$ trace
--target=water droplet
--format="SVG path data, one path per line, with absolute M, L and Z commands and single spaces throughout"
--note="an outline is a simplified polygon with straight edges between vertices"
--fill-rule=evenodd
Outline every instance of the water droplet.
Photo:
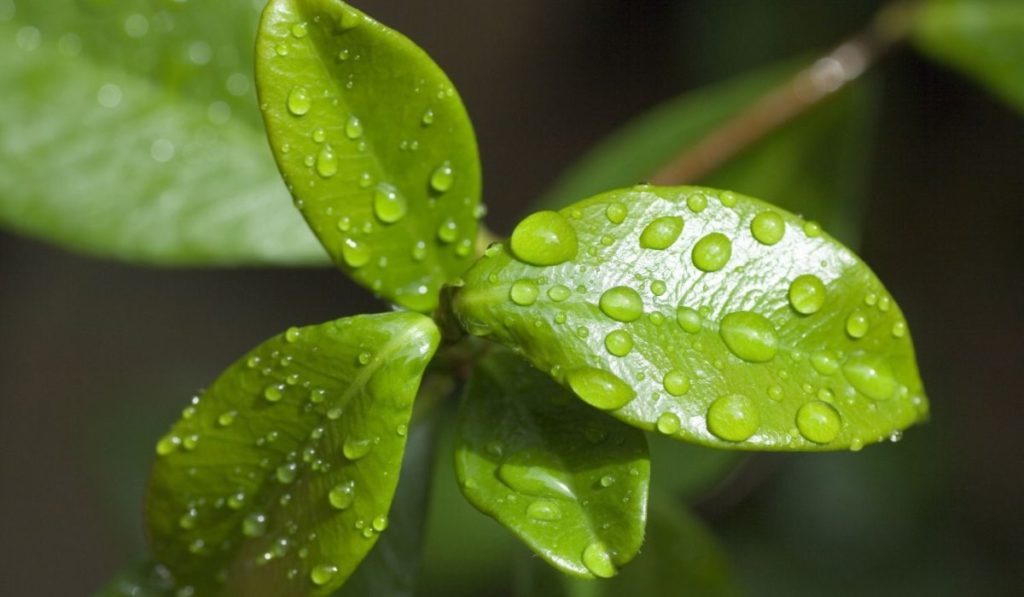
M 678 216 L 664 216 L 654 220 L 647 225 L 642 232 L 639 239 L 639 243 L 642 248 L 657 250 L 664 250 L 671 246 L 678 238 L 682 231 L 684 223 L 683 218 Z
M 352 461 L 358 460 L 366 456 L 370 451 L 372 447 L 372 443 L 369 439 L 365 439 L 348 436 L 343 443 L 343 453 L 346 458 Z
M 542 211 L 530 215 L 517 225 L 511 236 L 510 243 L 512 252 L 519 260 L 532 265 L 543 266 L 550 266 L 559 264 L 572 259 L 576 256 L 578 248 L 577 236 L 575 230 L 566 218 L 556 211 Z
M 287 56 L 290 50 L 289 46 L 285 43 L 281 42 L 283 43 L 278 43 L 275 47 L 275 51 L 278 56 Z
M 527 516 L 532 519 L 540 521 L 555 521 L 561 519 L 561 510 L 556 502 L 549 500 L 535 500 L 528 505 L 527 510 Z
M 864 312 L 859 309 L 855 309 L 847 318 L 845 326 L 846 333 L 852 338 L 859 339 L 865 336 L 869 330 L 870 326 L 867 316 Z
M 339 510 L 345 510 L 351 507 L 354 502 L 355 496 L 355 481 L 348 481 L 337 485 L 330 490 L 328 495 L 328 499 L 332 507 Z
M 622 407 L 635 398 L 636 394 L 632 388 L 614 374 L 598 369 L 587 367 L 570 371 L 567 375 L 567 380 L 571 389 L 583 400 L 594 407 L 604 410 L 614 410 Z
M 892 371 L 888 365 L 878 357 L 860 355 L 847 360 L 842 367 L 843 375 L 856 390 L 871 399 L 878 401 L 890 399 L 898 388 Z
M 656 427 L 659 432 L 666 435 L 673 435 L 681 428 L 681 422 L 678 416 L 670 412 L 665 412 L 659 416 L 656 422 Z
M 625 286 L 618 286 L 605 291 L 599 299 L 599 306 L 602 312 L 612 319 L 622 322 L 633 322 L 643 314 L 643 303 L 639 294 L 632 288 Z
M 879 311 L 884 312 L 882 313 L 888 312 L 891 307 L 892 302 L 890 298 L 886 296 L 881 296 L 878 301 L 878 307 Z
M 610 475 L 604 475 L 599 479 L 599 483 L 603 488 L 607 488 L 612 486 L 615 482 L 615 478 Z
M 623 222 L 628 214 L 628 208 L 623 203 L 617 202 L 613 202 L 606 207 L 605 214 L 608 220 L 613 224 L 617 225 Z
M 539 293 L 539 288 L 532 280 L 521 279 L 514 282 L 510 289 L 509 298 L 516 304 L 522 306 L 528 306 L 534 304 L 538 297 Z
M 663 386 L 668 393 L 673 396 L 680 396 L 686 394 L 689 390 L 691 386 L 690 380 L 686 373 L 678 369 L 674 369 L 665 374 L 663 381 Z
M 407 202 L 404 196 L 395 188 L 389 185 L 380 184 L 374 194 L 373 206 L 376 217 L 381 221 L 388 224 L 397 222 L 405 216 L 408 210 Z
M 342 245 L 342 256 L 345 263 L 352 268 L 358 268 L 367 264 L 372 259 L 372 253 L 369 247 L 364 243 L 352 238 L 346 238 Z
M 776 354 L 778 345 L 778 338 L 774 327 L 768 319 L 756 313 L 744 311 L 727 314 L 721 321 L 720 334 L 727 347 L 738 357 L 749 362 L 766 362 L 772 359 Z
M 770 211 L 764 211 L 755 216 L 752 221 L 750 227 L 752 235 L 758 242 L 769 246 L 774 245 L 781 241 L 785 233 L 785 223 L 782 217 L 777 213 Z
M 163 437 L 157 442 L 156 451 L 158 455 L 163 456 L 173 453 L 181 446 L 181 438 L 175 435 L 169 434 Z
M 298 463 L 285 463 L 276 468 L 275 475 L 277 480 L 283 484 L 288 484 L 294 481 L 296 477 L 298 469 Z
M 287 107 L 290 113 L 296 116 L 302 116 L 308 113 L 311 107 L 311 100 L 307 90 L 303 87 L 295 87 L 289 94 L 287 101 Z
M 338 171 L 338 159 L 331 146 L 328 144 L 323 146 L 317 154 L 316 163 L 316 170 L 319 175 L 324 178 L 329 178 L 334 176 Z
M 817 222 L 811 221 L 806 221 L 803 226 L 803 231 L 807 237 L 815 237 L 819 236 L 822 232 L 821 226 Z
M 568 299 L 571 295 L 571 291 L 567 286 L 560 284 L 548 288 L 547 295 L 553 302 L 562 302 Z
M 348 139 L 353 140 L 359 139 L 363 134 L 363 126 L 361 120 L 354 115 L 350 115 L 345 124 L 345 134 Z
M 435 114 L 432 109 L 428 109 L 422 114 L 421 122 L 423 126 L 429 126 L 434 123 L 435 118 Z
M 830 375 L 836 372 L 839 367 L 838 359 L 835 354 L 829 351 L 814 352 L 810 357 L 810 362 L 815 371 L 822 375 Z
M 562 463 L 545 452 L 528 448 L 512 453 L 502 462 L 497 472 L 497 476 L 504 484 L 520 493 L 528 495 L 571 499 L 575 498 L 568 476 Z
M 301 330 L 296 327 L 289 327 L 285 333 L 285 340 L 289 343 L 293 343 L 297 341 L 301 336 Z
M 707 427 L 710 432 L 721 439 L 732 442 L 742 442 L 754 435 L 760 425 L 760 414 L 755 404 L 748 397 L 741 395 L 731 395 L 717 398 L 709 408 L 707 414 Z
M 687 205 L 689 209 L 695 213 L 699 213 L 705 210 L 707 206 L 707 198 L 702 194 L 696 193 L 690 195 L 687 199 Z
M 728 237 L 718 232 L 706 235 L 695 244 L 692 253 L 692 261 L 697 268 L 705 272 L 715 272 L 721 270 L 731 258 L 732 244 Z
M 248 515 L 243 519 L 242 526 L 242 532 L 245 537 L 260 537 L 266 532 L 267 522 L 267 517 L 262 513 L 257 512 Z
M 228 497 L 227 502 L 230 509 L 234 510 L 238 510 L 242 508 L 245 504 L 247 497 L 244 491 L 238 491 Z
M 384 515 L 378 515 L 372 520 L 371 525 L 372 529 L 378 533 L 382 532 L 387 529 L 388 525 L 388 518 Z
M 605 336 L 605 346 L 608 352 L 613 355 L 619 357 L 624 357 L 630 353 L 634 345 L 633 340 L 629 333 L 623 330 L 614 330 Z
M 826 296 L 826 288 L 823 282 L 816 276 L 812 274 L 806 274 L 796 277 L 789 286 L 788 297 L 791 306 L 799 313 L 807 315 L 815 313 L 823 306 Z
M 784 391 L 782 387 L 777 385 L 772 385 L 774 386 L 769 387 L 767 392 L 770 399 L 777 402 L 782 400 L 784 397 Z
M 582 560 L 585 567 L 595 576 L 601 578 L 610 578 L 616 575 L 616 568 L 612 562 L 610 554 L 606 546 L 600 542 L 595 542 L 588 545 L 584 550 L 582 554 Z
M 306 37 L 308 30 L 308 24 L 304 22 L 300 22 L 293 25 L 291 29 L 291 32 L 294 37 L 300 39 Z
M 439 193 L 444 193 L 451 189 L 454 183 L 454 171 L 450 163 L 446 161 L 436 168 L 431 174 L 429 182 L 431 189 Z
M 796 424 L 801 434 L 809 441 L 820 444 L 826 444 L 834 440 L 840 432 L 842 427 L 842 420 L 837 410 L 831 405 L 822 401 L 812 401 L 801 406 L 797 413 Z
M 179 519 L 179 525 L 182 529 L 187 530 L 194 528 L 198 515 L 198 511 L 194 508 L 189 508 Z
M 336 566 L 328 564 L 314 566 L 310 573 L 310 578 L 313 583 L 318 586 L 323 586 L 329 583 L 336 576 L 338 569 Z
M 413 260 L 418 262 L 424 260 L 426 256 L 427 252 L 427 247 L 425 241 L 419 240 L 421 241 L 417 241 L 412 250 L 412 256 Z
M 285 389 L 283 384 L 271 384 L 264 389 L 263 396 L 269 402 L 276 402 L 282 399 L 284 389 Z
M 679 326 L 686 332 L 690 334 L 695 334 L 702 330 L 702 317 L 696 310 L 685 306 L 678 306 L 676 314 L 676 319 Z
M 455 241 L 458 234 L 458 227 L 456 222 L 452 219 L 448 217 L 439 227 L 437 233 L 438 239 L 447 244 Z
M 900 321 L 896 322 L 892 325 L 891 332 L 892 336 L 896 338 L 901 338 L 905 337 L 907 329 L 905 322 Z

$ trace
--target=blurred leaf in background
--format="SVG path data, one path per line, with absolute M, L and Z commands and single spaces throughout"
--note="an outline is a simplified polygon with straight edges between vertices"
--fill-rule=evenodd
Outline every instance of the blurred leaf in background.
M 0 0 L 0 107 L 0 224 L 74 249 L 108 257 L 168 265 L 239 264 L 327 264 L 327 257 L 295 209 L 271 158 L 255 98 L 252 73 L 254 34 L 261 2 L 234 0 L 183 3 L 169 0 L 56 0 L 45 2 Z

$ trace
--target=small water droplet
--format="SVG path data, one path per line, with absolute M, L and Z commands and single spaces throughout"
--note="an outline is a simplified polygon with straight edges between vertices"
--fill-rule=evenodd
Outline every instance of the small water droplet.
M 676 314 L 676 319 L 679 326 L 686 332 L 690 334 L 695 334 L 702 330 L 702 317 L 696 310 L 685 306 L 678 306 Z
M 302 116 L 308 113 L 311 107 L 311 100 L 308 91 L 303 87 L 295 87 L 290 93 L 287 99 L 287 107 L 290 113 L 296 116 Z
M 767 392 L 770 399 L 777 402 L 782 400 L 784 397 L 784 391 L 782 387 L 777 385 L 772 385 L 774 386 L 769 387 Z
M 284 390 L 285 389 L 283 384 L 271 384 L 264 389 L 263 396 L 269 402 L 277 402 L 282 399 Z
M 298 463 L 285 463 L 276 468 L 275 475 L 277 480 L 283 484 L 288 484 L 294 481 L 296 477 L 298 469 Z
M 628 214 L 628 208 L 623 203 L 617 202 L 613 202 L 606 207 L 605 214 L 610 223 L 617 225 L 620 224 L 624 221 Z
M 317 154 L 315 167 L 318 174 L 324 178 L 330 178 L 337 174 L 338 170 L 339 161 L 332 147 L 326 143 Z
M 797 312 L 806 315 L 815 313 L 823 307 L 826 297 L 826 288 L 823 282 L 816 276 L 812 274 L 806 274 L 796 277 L 789 287 L 788 298 L 791 305 Z
M 452 218 L 448 218 L 438 227 L 437 235 L 439 240 L 444 243 L 449 244 L 455 241 L 458 235 L 458 225 Z
M 785 223 L 782 217 L 778 214 L 772 211 L 764 211 L 755 216 L 752 221 L 750 227 L 753 237 L 762 244 L 770 246 L 776 244 L 781 241 L 785 233 Z
M 548 288 L 547 295 L 553 302 L 562 302 L 568 299 L 571 295 L 571 291 L 567 286 L 560 284 Z
M 385 223 L 390 224 L 400 221 L 406 214 L 408 210 L 407 200 L 395 187 L 381 183 L 375 191 L 373 203 L 374 212 L 378 219 Z
M 721 439 L 732 442 L 742 442 L 754 435 L 760 424 L 760 414 L 755 404 L 746 396 L 735 394 L 716 399 L 710 406 L 707 413 L 707 427 L 710 432 Z
M 300 22 L 293 25 L 291 29 L 291 32 L 294 37 L 300 39 L 306 37 L 308 30 L 308 24 L 304 22 Z
M 680 396 L 685 394 L 689 391 L 691 384 L 689 377 L 682 370 L 674 369 L 665 374 L 663 381 L 663 387 L 671 396 Z
M 310 573 L 310 578 L 313 583 L 318 586 L 323 586 L 329 583 L 337 575 L 338 569 L 336 566 L 328 564 L 322 564 L 314 567 Z
M 699 213 L 705 210 L 707 206 L 707 198 L 702 194 L 696 193 L 690 195 L 687 199 L 687 205 L 689 209 L 695 213 Z
M 509 298 L 516 304 L 522 306 L 529 306 L 535 303 L 539 294 L 539 288 L 532 280 L 521 279 L 514 282 L 510 289 Z
M 846 361 L 842 366 L 843 375 L 857 391 L 873 400 L 879 401 L 891 399 L 897 389 L 897 384 L 891 369 L 881 358 L 859 355 Z
M 724 234 L 715 232 L 705 236 L 695 243 L 691 256 L 693 264 L 699 269 L 705 272 L 715 272 L 721 270 L 727 263 L 731 257 L 732 243 Z
M 372 257 L 372 253 L 369 247 L 364 243 L 352 238 L 346 238 L 342 245 L 342 256 L 345 263 L 352 268 L 358 268 L 368 264 Z
M 417 241 L 412 250 L 412 256 L 413 260 L 419 262 L 424 260 L 426 256 L 427 252 L 427 247 L 426 242 L 421 240 Z
M 343 453 L 347 459 L 354 461 L 358 460 L 366 456 L 370 451 L 372 447 L 372 443 L 369 439 L 359 438 L 350 436 L 345 439 L 343 446 Z
M 855 309 L 847 318 L 845 326 L 846 333 L 853 339 L 859 339 L 865 336 L 869 330 L 870 326 L 867 315 L 861 309 Z
M 245 537 L 260 537 L 266 532 L 267 522 L 267 518 L 265 514 L 257 512 L 248 515 L 243 519 L 242 526 L 242 532 Z
M 614 356 L 623 357 L 627 355 L 632 351 L 634 343 L 631 335 L 627 332 L 623 330 L 614 330 L 606 335 L 605 340 L 605 346 L 608 352 Z
M 817 237 L 821 235 L 822 231 L 821 226 L 817 222 L 811 221 L 806 221 L 803 226 L 803 231 L 807 237 Z
M 662 250 L 666 249 L 676 242 L 682 231 L 684 224 L 683 218 L 678 216 L 666 216 L 655 219 L 645 227 L 640 236 L 639 241 L 640 246 L 645 249 Z
M 584 550 L 582 554 L 582 560 L 585 567 L 595 576 L 601 578 L 609 578 L 614 577 L 617 571 L 611 559 L 611 556 L 606 546 L 600 542 L 595 542 L 588 545 Z
M 340 510 L 345 510 L 351 507 L 354 502 L 355 496 L 355 483 L 353 480 L 338 484 L 329 491 L 328 498 L 329 502 L 333 508 Z
M 836 372 L 839 367 L 838 359 L 835 354 L 829 351 L 821 351 L 812 354 L 810 357 L 810 362 L 815 371 L 822 375 L 830 375 Z
M 547 522 L 559 520 L 561 517 L 561 511 L 557 503 L 551 500 L 535 500 L 528 505 L 527 510 L 527 516 L 532 519 Z
M 826 444 L 832 442 L 840 433 L 842 426 L 842 420 L 837 410 L 831 405 L 822 401 L 812 401 L 801 406 L 797 413 L 796 424 L 801 434 L 809 441 L 820 444 Z
M 670 412 L 665 412 L 659 416 L 656 422 L 656 427 L 659 432 L 666 435 L 673 435 L 681 428 L 681 422 L 678 416 Z
M 544 266 L 556 265 L 572 259 L 576 256 L 578 249 L 577 236 L 575 230 L 566 218 L 556 211 L 542 211 L 530 215 L 517 225 L 510 238 L 510 245 L 513 253 L 519 260 L 531 265 Z
M 635 398 L 636 394 L 634 390 L 622 380 L 613 374 L 599 369 L 586 367 L 568 372 L 567 380 L 571 389 L 583 400 L 594 407 L 604 410 L 614 410 L 622 407 Z
M 761 315 L 747 311 L 741 311 L 728 314 L 721 320 L 720 334 L 727 347 L 738 357 L 749 362 L 766 362 L 775 357 L 778 345 L 778 338 L 774 327 L 768 319 Z
M 896 338 L 901 338 L 905 337 L 907 329 L 905 322 L 900 321 L 896 322 L 892 325 L 891 332 L 892 336 Z
M 449 162 L 444 162 L 433 171 L 430 177 L 429 182 L 431 189 L 439 193 L 443 193 L 449 191 L 452 187 L 454 183 L 454 170 Z
M 668 290 L 667 286 L 665 282 L 661 280 L 653 280 L 650 286 L 652 294 L 656 296 L 661 296 L 665 294 Z
M 625 286 L 617 286 L 605 291 L 599 299 L 600 310 L 611 319 L 622 322 L 633 322 L 643 314 L 643 302 L 639 294 L 632 288 Z
M 356 140 L 362 137 L 363 133 L 363 126 L 361 120 L 354 115 L 350 115 L 345 124 L 345 134 L 348 139 L 352 140 Z

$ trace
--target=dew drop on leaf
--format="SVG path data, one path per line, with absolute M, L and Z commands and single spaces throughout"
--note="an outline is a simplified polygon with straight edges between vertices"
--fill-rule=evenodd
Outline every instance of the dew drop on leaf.
M 785 233 L 785 223 L 782 217 L 778 214 L 772 211 L 763 211 L 753 218 L 750 228 L 753 236 L 759 243 L 770 246 L 776 244 L 781 241 Z
M 605 346 L 608 352 L 614 356 L 623 357 L 629 354 L 632 350 L 634 344 L 632 336 L 627 332 L 623 330 L 614 330 L 605 336 Z
M 605 213 L 608 220 L 613 224 L 617 225 L 623 222 L 628 214 L 628 209 L 625 204 L 618 202 L 613 202 L 606 208 Z
M 566 285 L 558 284 L 548 289 L 547 294 L 550 299 L 555 302 L 562 302 L 568 299 L 571 295 L 571 291 Z
M 649 223 L 640 234 L 639 243 L 642 248 L 657 250 L 664 250 L 671 246 L 678 238 L 682 231 L 684 223 L 682 218 L 678 216 L 665 216 L 656 219 Z
M 354 115 L 350 115 L 345 124 L 345 134 L 348 139 L 352 140 L 356 140 L 362 137 L 363 133 L 363 126 L 361 120 Z
M 728 262 L 731 257 L 732 243 L 724 234 L 715 232 L 708 234 L 695 243 L 692 253 L 693 264 L 703 272 L 715 272 L 721 270 Z
M 256 512 L 244 517 L 242 524 L 242 532 L 245 537 L 261 537 L 266 531 L 267 519 L 264 513 Z
M 454 170 L 449 162 L 444 162 L 432 172 L 429 182 L 431 189 L 439 193 L 444 193 L 451 189 L 454 183 Z
M 679 306 L 676 313 L 676 319 L 679 326 L 686 332 L 690 334 L 697 334 L 702 328 L 702 318 L 698 312 L 692 308 L 684 306 Z
M 775 357 L 778 345 L 778 339 L 774 326 L 764 317 L 756 313 L 744 311 L 727 314 L 721 321 L 720 334 L 728 349 L 739 358 L 749 362 L 766 362 Z
M 322 586 L 327 584 L 336 576 L 338 569 L 335 565 L 323 564 L 314 567 L 310 573 L 310 578 L 313 583 L 318 586 Z
M 348 238 L 343 242 L 342 249 L 342 256 L 345 263 L 350 267 L 357 268 L 364 266 L 372 259 L 372 253 L 369 247 L 365 244 L 353 238 Z
M 788 298 L 791 305 L 797 312 L 806 315 L 812 314 L 820 310 L 826 299 L 826 288 L 823 282 L 816 276 L 812 274 L 806 274 L 796 277 L 789 287 Z
M 890 399 L 897 389 L 897 384 L 890 368 L 880 359 L 868 356 L 855 356 L 846 361 L 842 367 L 843 375 L 857 391 L 873 400 L 880 401 Z
M 576 231 L 565 217 L 555 211 L 540 211 L 529 216 L 519 223 L 511 235 L 510 242 L 511 251 L 517 259 L 531 265 L 544 266 L 556 265 L 572 259 L 577 255 L 578 243 Z
M 602 312 L 611 319 L 622 322 L 633 322 L 643 314 L 643 303 L 639 294 L 633 289 L 626 286 L 618 286 L 605 291 L 599 299 L 599 306 Z
M 675 369 L 666 373 L 663 379 L 663 387 L 671 396 L 680 396 L 685 394 L 689 391 L 691 384 L 689 377 L 681 370 Z
M 345 510 L 351 507 L 355 499 L 355 484 L 353 480 L 338 484 L 328 492 L 328 500 L 332 507 L 339 510 Z
M 539 294 L 539 288 L 533 281 L 522 279 L 514 282 L 510 288 L 509 297 L 513 303 L 522 306 L 528 306 L 535 303 Z
M 837 410 L 831 405 L 822 401 L 812 401 L 801 406 L 797 413 L 796 423 L 801 435 L 811 442 L 822 444 L 826 444 L 834 440 L 840 433 L 842 426 L 842 420 Z
M 389 185 L 381 184 L 374 193 L 373 205 L 374 213 L 381 222 L 389 224 L 397 222 L 404 218 L 408 210 L 407 202 L 403 195 L 396 189 Z
M 303 87 L 295 87 L 289 94 L 287 101 L 287 107 L 289 112 L 296 116 L 302 116 L 308 113 L 311 107 L 311 100 L 308 91 Z
M 594 407 L 604 410 L 614 410 L 622 407 L 634 399 L 636 395 L 634 390 L 622 380 L 613 374 L 596 368 L 586 367 L 570 371 L 567 375 L 567 380 L 571 389 L 583 400 Z
M 606 546 L 602 543 L 598 542 L 593 542 L 586 547 L 582 554 L 582 560 L 585 567 L 595 576 L 602 578 L 610 578 L 616 575 L 616 570 Z
M 659 432 L 666 435 L 671 435 L 676 433 L 681 427 L 681 422 L 678 416 L 671 412 L 661 413 L 656 422 L 656 427 Z
M 735 394 L 718 398 L 710 406 L 707 413 L 707 427 L 710 432 L 721 439 L 733 442 L 739 442 L 747 440 L 756 432 L 760 424 L 760 414 L 755 404 L 746 396 Z
M 453 219 L 449 218 L 444 221 L 439 227 L 437 233 L 438 238 L 444 243 L 449 244 L 456 240 L 458 233 L 458 225 Z
M 316 163 L 316 170 L 319 175 L 324 178 L 332 178 L 338 171 L 338 158 L 330 145 L 324 145 L 317 154 Z
M 705 210 L 707 206 L 707 199 L 703 194 L 698 193 L 690 195 L 687 199 L 687 205 L 689 209 L 695 213 L 699 213 Z
M 859 339 L 865 336 L 869 330 L 870 325 L 866 314 L 861 309 L 855 309 L 848 317 L 845 324 L 846 333 L 852 338 Z
M 551 500 L 545 500 L 541 499 L 531 502 L 527 509 L 527 516 L 532 519 L 546 522 L 559 520 L 561 517 L 561 511 L 557 503 Z
M 284 385 L 280 384 L 271 384 L 264 389 L 263 396 L 269 402 L 278 402 L 283 396 Z

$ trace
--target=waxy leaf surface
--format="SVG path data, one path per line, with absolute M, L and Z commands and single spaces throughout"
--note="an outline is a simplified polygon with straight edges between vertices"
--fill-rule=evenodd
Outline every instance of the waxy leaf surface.
M 276 264 L 328 264 L 327 255 L 289 202 L 286 189 L 274 167 L 257 107 L 252 74 L 252 48 L 259 12 L 250 0 L 203 2 L 57 0 L 39 1 L 0 1 L 0 216 L 0 225 L 83 252 L 126 260 L 171 265 Z
M 556 265 L 532 266 L 503 245 L 493 245 L 450 296 L 452 310 L 466 331 L 508 345 L 591 404 L 630 424 L 677 438 L 718 447 L 761 450 L 809 450 L 856 449 L 891 436 L 926 416 L 928 410 L 906 322 L 892 298 L 866 265 L 817 226 L 761 201 L 726 192 L 694 187 L 638 187 L 603 194 L 556 212 L 575 232 L 560 235 L 560 255 L 576 255 Z M 511 235 L 551 235 L 530 216 Z
M 463 493 L 472 504 L 507 527 L 550 564 L 569 574 L 586 577 L 609 577 L 636 555 L 643 541 L 650 467 L 644 434 L 580 403 L 570 393 L 506 349 L 495 349 L 480 361 L 467 388 L 460 412 L 460 441 L 456 449 L 456 470 Z
M 1019 0 L 929 0 L 921 3 L 915 19 L 915 42 L 924 53 L 976 80 L 1019 111 L 1024 111 L 1024 13 L 1024 3 Z
M 440 285 L 462 273 L 468 266 L 474 251 L 480 195 L 480 173 L 475 139 L 467 114 L 451 82 L 420 48 L 398 33 L 387 28 L 338 0 L 272 0 L 264 12 L 257 43 L 257 81 L 262 109 L 275 158 L 298 207 L 337 265 L 361 284 L 389 300 L 419 312 L 433 309 Z
M 149 535 L 156 559 L 169 567 L 180 585 L 192 585 L 199 594 L 290 595 L 326 595 L 345 581 L 387 527 L 389 510 L 398 478 L 411 413 L 420 378 L 440 339 L 430 319 L 408 312 L 348 318 L 316 326 L 292 329 L 264 343 L 233 365 L 185 410 L 182 418 L 157 445 L 157 457 L 147 499 Z

